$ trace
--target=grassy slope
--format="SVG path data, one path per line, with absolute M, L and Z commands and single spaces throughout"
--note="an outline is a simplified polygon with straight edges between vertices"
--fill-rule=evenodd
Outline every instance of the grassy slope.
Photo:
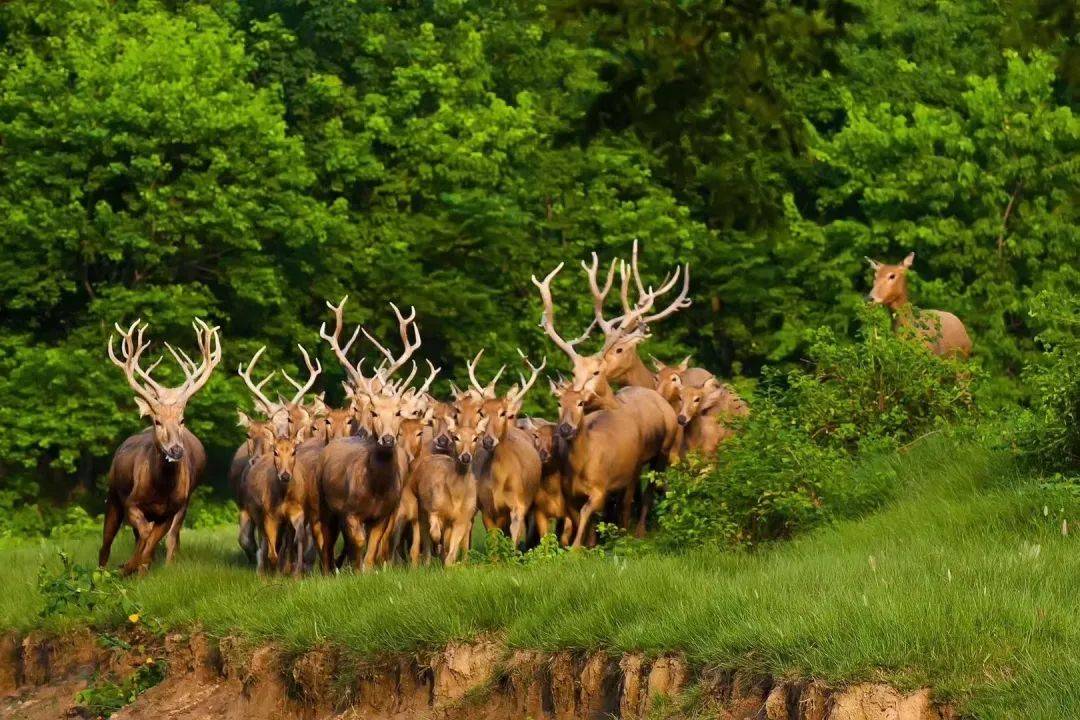
M 182 561 L 174 568 L 156 570 L 131 586 L 146 614 L 176 626 L 198 621 L 211 632 L 244 634 L 301 648 L 328 638 L 364 653 L 438 645 L 486 631 L 503 631 L 512 644 L 539 648 L 681 649 L 695 661 L 838 681 L 882 677 L 903 686 L 932 685 L 978 718 L 1080 717 L 1080 592 L 1080 555 L 1074 539 L 1061 537 L 1058 521 L 1044 516 L 1042 504 L 1012 476 L 1009 463 L 985 451 L 928 440 L 905 457 L 879 460 L 873 470 L 897 473 L 905 497 L 871 518 L 839 525 L 755 555 L 705 553 L 624 560 L 583 557 L 524 568 L 472 567 L 446 572 L 393 570 L 367 576 L 261 581 L 238 563 L 233 530 L 185 533 Z M 55 544 L 0 550 L 0 627 L 34 625 L 38 599 L 31 587 L 38 566 L 55 552 Z M 96 541 L 65 542 L 79 562 L 91 562 Z

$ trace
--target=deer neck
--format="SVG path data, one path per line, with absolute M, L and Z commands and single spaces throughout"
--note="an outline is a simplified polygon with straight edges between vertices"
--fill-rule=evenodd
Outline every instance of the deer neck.
M 619 379 L 624 385 L 638 387 L 643 387 L 653 389 L 656 387 L 656 376 L 646 367 L 638 354 L 634 352 L 630 369 Z
M 594 397 L 589 401 L 588 410 L 593 411 L 603 409 L 614 409 L 619 406 L 614 393 L 609 383 L 605 379 L 597 384 Z
M 397 452 L 396 447 L 387 448 L 376 445 L 367 455 L 366 466 L 366 478 L 369 484 L 376 488 L 385 489 L 396 482 L 398 472 Z

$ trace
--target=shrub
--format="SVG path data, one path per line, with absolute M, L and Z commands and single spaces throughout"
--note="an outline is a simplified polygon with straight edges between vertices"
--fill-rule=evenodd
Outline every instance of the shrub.
M 936 428 L 969 417 L 974 409 L 972 387 L 976 370 L 962 361 L 934 357 L 913 334 L 892 331 L 885 314 L 872 307 L 862 312 L 862 324 L 854 342 L 839 340 L 829 329 L 813 332 L 807 355 L 810 369 L 765 372 L 750 418 L 742 422 L 739 434 L 725 443 L 716 458 L 692 458 L 656 479 L 665 494 L 656 507 L 661 545 L 670 548 L 696 547 L 704 543 L 749 544 L 786 537 L 836 517 L 856 515 L 873 508 L 890 496 L 890 485 L 871 471 L 855 474 L 855 454 L 895 449 Z

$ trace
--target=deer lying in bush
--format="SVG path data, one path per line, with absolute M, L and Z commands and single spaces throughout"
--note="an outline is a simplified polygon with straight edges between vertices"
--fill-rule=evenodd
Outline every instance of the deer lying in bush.
M 412 480 L 417 492 L 419 515 L 413 522 L 413 542 L 411 558 L 414 566 L 418 563 L 421 546 L 433 541 L 437 546 L 441 558 L 446 566 L 455 564 L 462 552 L 467 552 L 471 543 L 471 531 L 477 508 L 477 495 L 478 483 L 473 471 L 473 459 L 478 451 L 489 421 L 488 417 L 480 417 L 476 426 L 458 426 L 452 417 L 448 420 L 447 428 L 453 443 L 453 455 L 431 453 L 421 458 L 412 472 Z
M 901 263 L 896 265 L 884 264 L 871 259 L 865 258 L 875 272 L 874 284 L 868 297 L 871 301 L 887 306 L 893 315 L 894 328 L 898 326 L 913 328 L 934 355 L 967 358 L 970 354 L 973 345 L 962 321 L 953 314 L 945 311 L 916 309 L 909 302 L 906 277 L 907 272 L 914 262 L 915 252 L 907 255 Z
M 367 429 L 367 437 L 352 437 L 331 441 L 321 453 L 319 465 L 320 515 L 323 531 L 323 569 L 328 573 L 333 567 L 333 550 L 338 532 L 343 530 L 356 569 L 373 567 L 380 548 L 380 543 L 399 501 L 408 461 L 406 453 L 400 442 L 403 418 L 423 415 L 426 397 L 418 393 L 406 394 L 408 383 L 415 373 L 396 385 L 387 381 L 422 344 L 415 324 L 415 309 L 407 319 L 393 306 L 406 348 L 397 358 L 364 330 L 365 334 L 390 361 L 388 368 L 369 379 L 346 358 L 357 332 L 343 348 L 340 344 L 343 301 L 337 307 L 331 305 L 338 320 L 334 334 L 327 334 L 324 325 L 320 332 L 330 343 L 346 370 L 354 387 L 356 406 L 364 410 L 367 417 L 357 418 Z M 366 553 L 361 558 L 361 549 L 366 546 Z M 410 340 L 410 325 L 414 335 Z
M 241 491 L 243 501 L 241 506 L 260 533 L 257 557 L 257 567 L 259 574 L 282 569 L 288 564 L 296 575 L 302 571 L 306 534 L 304 511 L 310 486 L 315 480 L 296 467 L 296 451 L 302 431 L 298 431 L 293 437 L 267 437 L 271 450 L 257 457 L 245 473 Z M 293 547 L 280 548 L 279 541 L 286 536 L 292 541 Z M 283 553 L 279 559 L 279 547 Z
M 478 501 L 486 528 L 509 529 L 509 535 L 515 546 L 525 540 L 526 520 L 531 509 L 540 480 L 541 464 L 531 436 L 516 426 L 516 419 L 527 393 L 546 364 L 546 360 L 535 367 L 525 359 L 531 370 L 531 376 L 527 381 L 523 376 L 502 398 L 494 397 L 495 378 L 486 386 L 481 385 L 475 378 L 475 361 L 469 368 L 473 391 L 484 399 L 479 415 L 489 419 L 481 444 L 481 449 L 475 458 L 473 470 L 478 480 Z M 468 422 L 463 413 L 462 422 Z
M 734 418 L 745 417 L 750 413 L 748 407 L 734 392 L 713 378 L 700 387 L 681 386 L 679 401 L 680 405 L 677 420 L 684 428 L 682 451 L 683 455 L 693 451 L 709 456 L 715 454 L 720 444 L 735 434 L 730 423 Z
M 167 533 L 166 560 L 172 562 L 179 544 L 179 536 L 191 493 L 198 483 L 206 461 L 203 445 L 184 425 L 184 410 L 189 399 L 204 386 L 221 358 L 221 346 L 217 328 L 196 319 L 193 324 L 202 360 L 197 364 L 183 352 L 165 344 L 183 372 L 186 380 L 178 387 L 167 389 L 150 376 L 160 359 L 147 369 L 140 367 L 140 357 L 150 344 L 142 339 L 147 326 L 137 320 L 125 331 L 117 325 L 121 338 L 121 359 L 115 355 L 111 334 L 107 351 L 112 362 L 121 368 L 135 398 L 140 414 L 150 416 L 153 426 L 126 439 L 114 455 L 109 472 L 102 546 L 99 553 L 99 566 L 107 565 L 113 540 L 124 519 L 132 526 L 137 538 L 135 551 L 122 570 L 126 574 L 148 569 L 158 544 Z

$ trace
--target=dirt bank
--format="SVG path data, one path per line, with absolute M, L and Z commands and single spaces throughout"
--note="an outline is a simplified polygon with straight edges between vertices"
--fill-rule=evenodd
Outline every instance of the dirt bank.
M 496 639 L 454 644 L 438 652 L 398 655 L 361 661 L 329 646 L 297 655 L 268 646 L 249 649 L 233 638 L 214 639 L 202 634 L 171 635 L 163 640 L 135 632 L 117 642 L 103 644 L 100 638 L 86 631 L 58 637 L 10 634 L 0 637 L 0 718 L 40 720 L 85 716 L 73 698 L 94 676 L 122 679 L 149 656 L 168 662 L 167 678 L 112 717 L 122 720 L 273 720 L 302 717 L 309 720 L 504 719 L 680 718 L 692 711 L 727 720 L 945 720 L 954 716 L 948 708 L 936 706 L 927 690 L 904 695 L 886 685 L 868 683 L 836 689 L 817 682 L 783 681 L 736 672 L 691 668 L 678 656 L 651 658 L 636 654 L 613 657 L 603 653 L 545 653 L 508 649 Z

